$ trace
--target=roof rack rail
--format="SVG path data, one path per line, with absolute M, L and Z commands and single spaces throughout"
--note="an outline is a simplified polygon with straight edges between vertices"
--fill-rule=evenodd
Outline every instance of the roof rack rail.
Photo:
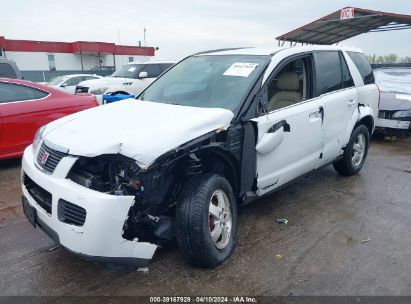
M 198 52 L 191 55 L 196 55 L 212 53 L 217 52 L 228 51 L 242 49 L 251 48 L 253 47 L 238 47 L 234 48 L 227 48 L 215 49 L 206 51 Z

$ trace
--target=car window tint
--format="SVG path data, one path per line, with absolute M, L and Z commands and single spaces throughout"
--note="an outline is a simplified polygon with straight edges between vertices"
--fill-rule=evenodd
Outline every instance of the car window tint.
M 11 83 L 0 82 L 0 103 L 29 100 L 39 99 L 47 96 L 50 93 L 23 85 Z
M 83 77 L 81 76 L 76 76 L 78 77 L 73 77 L 69 79 L 65 82 L 63 83 L 67 86 L 74 86 L 78 84 L 79 82 L 83 81 Z
M 92 76 L 84 76 L 84 80 L 91 80 L 98 79 L 98 77 Z
M 160 65 L 161 73 L 162 73 L 172 66 L 174 64 L 169 63 L 171 64 L 166 63 L 168 64 L 162 64 Z
M 147 72 L 148 78 L 155 78 L 159 76 L 162 71 L 160 73 L 160 65 L 158 64 L 147 64 L 144 69 L 145 72 Z
M 17 76 L 13 68 L 9 64 L 5 63 L 0 63 L 0 77 L 11 78 L 17 78 Z
M 318 95 L 324 94 L 330 92 L 341 89 L 342 85 L 341 68 L 339 54 L 337 51 L 322 51 L 316 53 L 316 74 Z
M 366 84 L 371 84 L 375 83 L 374 75 L 371 67 L 367 59 L 364 54 L 355 52 L 348 52 L 348 53 L 350 57 L 353 61 L 360 73 L 363 79 L 365 85 Z
M 344 57 L 340 52 L 341 67 L 342 71 L 342 81 L 343 83 L 342 88 L 347 88 L 355 86 L 351 75 Z

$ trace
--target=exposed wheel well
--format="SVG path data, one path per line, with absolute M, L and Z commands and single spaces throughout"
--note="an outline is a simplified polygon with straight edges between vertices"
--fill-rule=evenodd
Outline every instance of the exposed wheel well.
M 239 172 L 238 165 L 234 158 L 229 155 L 223 151 L 218 149 L 206 149 L 195 154 L 199 158 L 202 168 L 202 172 L 210 172 L 218 174 L 225 177 L 230 183 L 237 197 L 239 190 Z
M 370 135 L 372 134 L 374 127 L 374 120 L 372 116 L 369 115 L 362 118 L 358 121 L 354 127 L 354 129 L 358 126 L 362 124 L 366 126 L 368 130 Z

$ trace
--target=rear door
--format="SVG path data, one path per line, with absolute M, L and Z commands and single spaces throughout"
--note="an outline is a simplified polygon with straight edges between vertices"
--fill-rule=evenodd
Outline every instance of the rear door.
M 258 135 L 256 148 L 257 152 L 257 194 L 261 195 L 275 189 L 301 175 L 318 167 L 319 161 L 323 148 L 322 121 L 322 101 L 318 98 L 312 98 L 313 86 L 313 71 L 312 58 L 311 54 L 303 57 L 303 66 L 296 64 L 300 58 L 286 60 L 280 68 L 275 71 L 262 89 L 267 90 L 267 94 L 263 94 L 262 103 L 267 105 L 274 99 L 279 99 L 274 96 L 290 95 L 278 88 L 278 76 L 286 70 L 299 74 L 301 79 L 299 89 L 295 88 L 291 95 L 295 95 L 301 94 L 301 99 L 275 109 L 268 113 L 264 113 L 252 120 L 257 123 Z M 299 70 L 304 70 L 301 78 Z M 286 104 L 281 99 L 280 104 Z M 274 90 L 274 94 L 269 92 Z
M 319 51 L 315 53 L 316 96 L 319 97 L 324 108 L 324 116 L 322 128 L 324 139 L 324 149 L 320 164 L 328 163 L 343 153 L 342 149 L 346 144 L 346 135 L 352 115 L 358 108 L 358 100 L 357 91 L 343 55 L 340 51 Z
M 45 120 L 47 107 L 44 102 L 46 98 L 50 95 L 48 92 L 28 86 L 12 83 L 4 82 L 0 82 L 0 110 L 2 117 L 2 134 L 0 144 L 0 155 L 17 155 L 23 151 L 25 147 L 31 144 L 34 135 L 37 129 L 45 123 Z

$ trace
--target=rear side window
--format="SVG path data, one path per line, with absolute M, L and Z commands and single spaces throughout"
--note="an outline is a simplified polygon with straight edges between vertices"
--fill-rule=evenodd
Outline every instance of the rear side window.
M 13 68 L 9 64 L 5 63 L 0 63 L 0 77 L 11 78 L 17 78 L 17 76 Z
M 85 77 L 81 76 L 76 76 L 78 77 L 73 77 L 67 80 L 64 84 L 64 85 L 69 86 L 74 86 L 78 84 L 82 81 L 85 80 Z
M 28 100 L 33 100 L 42 98 L 46 97 L 50 93 L 23 85 L 11 83 L 0 82 L 0 104 L 3 103 Z
M 366 84 L 374 84 L 375 82 L 374 75 L 371 67 L 367 59 L 364 54 L 360 53 L 352 52 L 347 52 L 359 71 L 363 79 L 365 85 Z
M 343 85 L 342 83 L 342 88 L 347 88 L 355 86 L 351 75 L 344 57 L 340 52 L 340 56 L 342 75 L 342 79 Z
M 319 95 L 338 90 L 342 88 L 342 77 L 339 53 L 336 51 L 324 51 L 315 53 L 316 68 L 316 72 L 317 90 Z

